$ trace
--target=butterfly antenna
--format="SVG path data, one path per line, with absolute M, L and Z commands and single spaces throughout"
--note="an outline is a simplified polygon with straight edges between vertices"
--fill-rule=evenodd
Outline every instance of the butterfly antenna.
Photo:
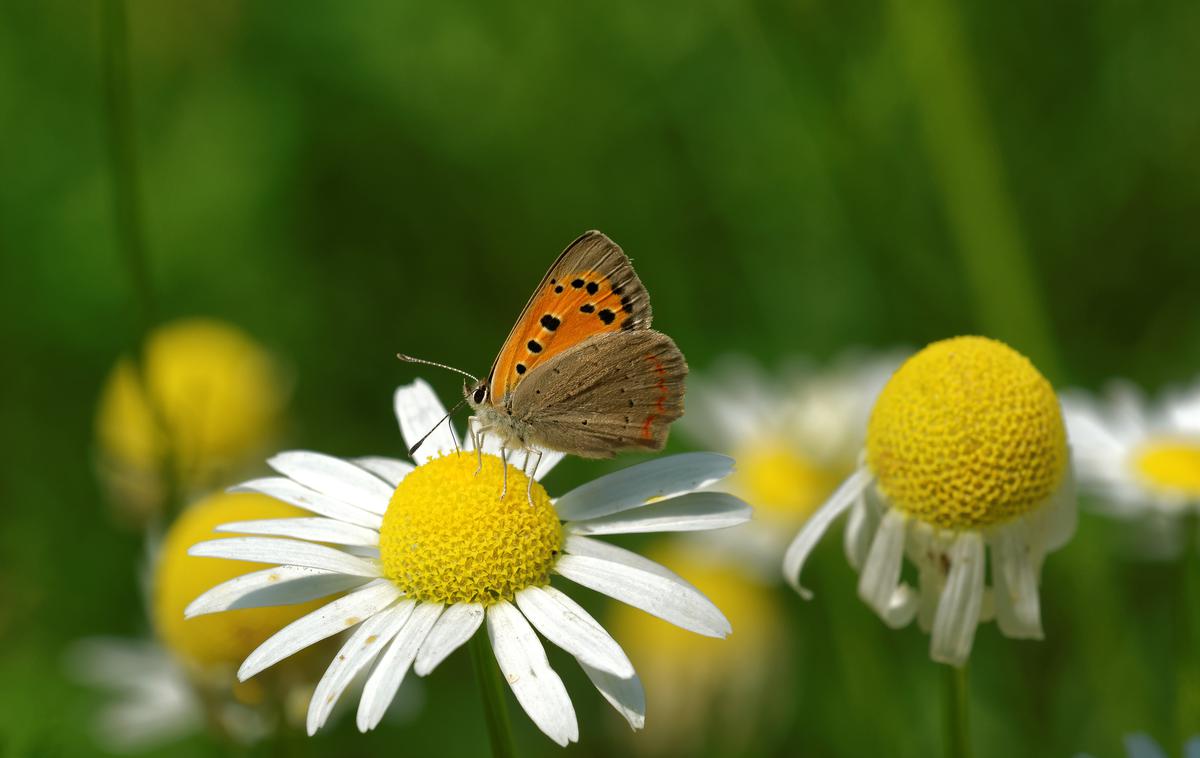
M 409 449 L 409 454 L 411 457 L 442 423 L 446 421 L 467 401 L 465 397 L 456 404 L 424 435 L 413 445 Z
M 397 358 L 405 362 L 426 365 L 445 369 L 459 374 L 469 379 L 473 382 L 479 382 L 478 378 L 460 369 L 447 365 L 415 357 L 401 353 L 397 353 Z

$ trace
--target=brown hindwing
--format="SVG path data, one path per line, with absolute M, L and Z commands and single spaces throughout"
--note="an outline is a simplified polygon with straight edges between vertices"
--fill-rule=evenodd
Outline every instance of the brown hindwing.
M 489 399 L 496 406 L 538 367 L 554 357 L 596 335 L 648 328 L 652 319 L 648 294 L 621 248 L 599 231 L 590 231 L 575 240 L 557 259 L 532 295 L 497 356 L 489 376 Z
M 534 433 L 530 443 L 584 457 L 604 458 L 626 449 L 660 450 L 666 443 L 669 424 L 683 414 L 684 381 L 688 370 L 685 359 L 672 340 L 660 332 L 644 329 L 595 336 L 545 362 L 536 374 L 520 384 L 514 392 L 512 409 L 515 420 L 526 423 Z

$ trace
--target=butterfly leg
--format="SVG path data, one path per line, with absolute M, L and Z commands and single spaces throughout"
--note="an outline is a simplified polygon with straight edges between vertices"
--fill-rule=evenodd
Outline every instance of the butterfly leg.
M 525 462 L 527 469 L 530 457 L 530 452 L 536 455 L 533 465 L 532 470 L 527 472 L 528 481 L 527 482 L 527 501 L 531 507 L 533 506 L 532 499 L 532 485 L 535 481 L 537 470 L 540 465 L 542 458 L 544 452 L 539 449 L 534 449 L 530 451 L 527 450 L 527 454 Z
M 481 471 L 483 466 L 482 459 L 482 432 L 477 427 L 478 422 L 476 416 L 470 416 L 467 420 L 468 433 L 471 438 L 477 454 L 478 465 L 474 475 L 477 476 Z
M 508 466 L 507 461 L 508 449 L 502 446 L 501 449 L 501 454 L 503 477 L 503 482 L 502 491 L 500 495 L 500 499 L 503 500 L 507 492 L 507 472 Z

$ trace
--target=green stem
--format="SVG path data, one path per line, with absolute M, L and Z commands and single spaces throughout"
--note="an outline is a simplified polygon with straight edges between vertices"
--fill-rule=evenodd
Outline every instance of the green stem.
M 130 283 L 136 310 L 133 349 L 135 372 L 147 405 L 163 442 L 162 480 L 164 485 L 163 501 L 167 512 L 179 504 L 180 486 L 170 430 L 164 413 L 150 387 L 145 353 L 149 336 L 158 321 L 158 308 L 153 286 L 143 220 L 134 124 L 128 38 L 128 26 L 125 0 L 101 0 L 101 65 L 103 84 L 103 103 L 109 154 L 113 209 L 119 248 Z
M 1009 343 L 1026 353 L 1053 382 L 1062 378 L 1046 314 L 1012 197 L 1006 190 L 1002 156 L 991 129 L 957 5 L 950 0 L 891 0 L 891 23 L 900 58 L 912 86 L 925 145 L 940 191 L 980 330 Z
M 511 728 L 508 717 L 504 688 L 498 668 L 490 651 L 485 631 L 481 630 L 474 635 L 469 645 L 474 669 L 480 686 L 485 716 L 494 758 L 512 758 L 516 755 Z
M 946 755 L 950 758 L 969 758 L 971 755 L 968 710 L 969 704 L 967 667 L 965 663 L 962 667 L 946 667 Z

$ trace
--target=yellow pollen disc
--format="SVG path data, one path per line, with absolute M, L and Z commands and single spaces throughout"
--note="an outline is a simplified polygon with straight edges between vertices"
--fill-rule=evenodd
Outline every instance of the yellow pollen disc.
M 889 381 L 879 397 L 869 422 L 866 443 L 867 463 L 889 503 L 922 520 L 950 530 L 984 527 L 1013 519 L 1043 503 L 1059 487 L 1069 458 L 1059 402 L 1050 384 L 1026 358 L 999 341 L 978 337 L 960 337 L 933 343 L 909 359 Z
M 741 451 L 734 456 L 738 466 L 731 482 L 747 501 L 754 504 L 759 514 L 793 521 L 807 518 L 828 496 L 848 472 L 821 465 L 783 443 L 763 442 Z
M 222 493 L 195 503 L 177 518 L 166 534 L 155 566 L 153 596 L 153 615 L 158 636 L 176 656 L 195 670 L 202 671 L 215 666 L 235 667 L 260 644 L 284 626 L 327 602 L 329 598 L 297 605 L 234 610 L 186 619 L 182 612 L 199 595 L 218 584 L 241 575 L 266 568 L 263 564 L 187 555 L 187 549 L 199 542 L 238 535 L 213 531 L 217 526 L 235 521 L 302 516 L 305 512 L 263 495 Z
M 1164 439 L 1148 442 L 1135 452 L 1133 463 L 1136 472 L 1145 485 L 1159 492 L 1200 498 L 1200 440 Z
M 550 570 L 561 551 L 563 536 L 557 513 L 544 488 L 535 481 L 527 498 L 528 478 L 513 466 L 508 466 L 508 491 L 502 499 L 503 464 L 496 456 L 482 455 L 483 468 L 476 476 L 477 454 L 464 452 L 442 456 L 416 468 L 403 479 L 390 500 L 381 529 L 380 550 L 386 576 L 410 597 L 425 601 L 447 603 L 468 602 L 493 603 L 501 599 L 512 600 L 516 592 L 528 586 L 548 584 Z

